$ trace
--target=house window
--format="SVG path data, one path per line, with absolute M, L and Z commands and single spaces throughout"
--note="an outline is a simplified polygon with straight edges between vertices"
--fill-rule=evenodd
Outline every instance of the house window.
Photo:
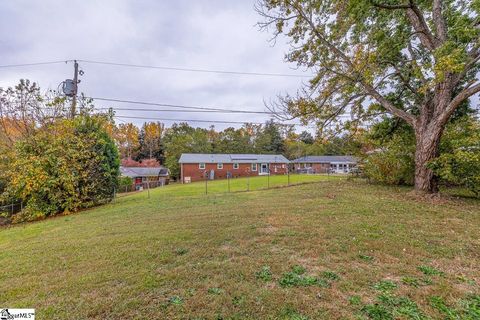
M 217 169 L 223 169 L 223 163 L 217 163 Z
M 201 170 L 205 169 L 205 163 L 199 163 L 199 169 L 203 169 Z
M 238 163 L 234 163 L 233 165 L 233 169 L 239 169 L 239 164 Z
M 251 166 L 251 170 L 253 171 L 257 171 L 257 164 L 256 163 L 252 163 Z

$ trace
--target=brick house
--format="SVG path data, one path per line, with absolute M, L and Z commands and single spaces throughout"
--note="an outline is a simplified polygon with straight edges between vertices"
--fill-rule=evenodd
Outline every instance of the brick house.
M 152 182 L 165 184 L 169 184 L 170 176 L 169 170 L 166 168 L 161 166 L 159 167 L 128 167 L 120 166 L 120 175 L 124 177 L 130 177 L 132 180 L 135 187 L 141 186 L 146 182 Z
M 295 172 L 316 173 L 348 173 L 357 166 L 358 159 L 352 156 L 305 156 L 292 160 L 293 167 Z
M 233 178 L 239 177 L 263 175 L 287 174 L 290 161 L 282 155 L 248 154 L 201 154 L 183 153 L 179 160 L 182 183 L 203 180 L 207 177 L 210 179 L 225 179 L 228 175 Z

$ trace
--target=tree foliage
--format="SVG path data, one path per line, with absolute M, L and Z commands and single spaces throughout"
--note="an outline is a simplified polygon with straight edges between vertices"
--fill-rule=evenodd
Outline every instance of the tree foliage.
M 173 177 L 178 177 L 180 174 L 180 169 L 178 161 L 182 153 L 211 153 L 213 150 L 211 142 L 208 136 L 208 130 L 199 128 L 194 128 L 185 123 L 182 123 L 173 125 L 165 131 L 164 141 L 165 149 L 165 164 L 169 169 Z
M 362 120 L 369 116 L 387 113 L 402 119 L 413 128 L 415 135 L 415 188 L 421 192 L 436 192 L 435 174 L 426 165 L 438 155 L 440 138 L 449 119 L 466 100 L 480 91 L 480 83 L 476 75 L 479 69 L 480 53 L 479 1 L 428 0 L 415 0 L 396 1 L 384 0 L 336 0 L 332 1 L 282 0 L 261 0 L 256 7 L 264 19 L 259 26 L 273 31 L 274 35 L 285 34 L 291 41 L 291 49 L 286 56 L 287 60 L 312 69 L 315 73 L 309 84 L 295 97 L 287 96 L 280 100 L 280 107 L 293 117 L 299 117 L 302 121 L 325 125 L 348 113 L 354 118 Z
M 271 120 L 262 125 L 246 124 L 242 127 L 237 129 L 231 127 L 217 132 L 213 126 L 209 129 L 195 128 L 185 123 L 173 124 L 169 129 L 158 123 L 145 123 L 140 131 L 134 124 L 121 124 L 116 131 L 115 137 L 123 158 L 122 163 L 132 163 L 132 160 L 124 160 L 129 155 L 133 155 L 143 163 L 148 159 L 151 150 L 154 154 L 156 159 L 162 159 L 165 166 L 169 168 L 173 178 L 180 176 L 180 169 L 178 161 L 182 153 L 245 153 L 282 154 L 286 152 L 285 145 L 286 137 L 284 127 Z M 153 149 L 149 149 L 145 133 L 150 126 L 156 129 L 152 135 Z M 126 141 L 139 141 L 136 150 L 132 144 Z M 141 151 L 144 145 L 146 151 Z M 125 136 L 131 136 L 127 140 Z
M 478 197 L 480 194 L 480 121 L 468 117 L 464 117 L 452 123 L 448 126 L 443 140 L 441 146 L 442 151 L 441 155 L 430 164 L 431 168 L 439 175 L 441 179 L 447 183 L 466 187 Z
M 139 139 L 138 151 L 135 157 L 137 160 L 146 159 L 155 159 L 161 163 L 164 161 L 163 150 L 164 147 L 163 144 L 162 136 L 165 129 L 163 124 L 159 122 L 145 122 L 140 130 Z
M 266 122 L 262 130 L 258 134 L 255 141 L 255 149 L 265 153 L 276 154 L 280 154 L 284 153 L 285 149 L 284 143 L 281 131 L 280 126 L 272 120 Z
M 138 127 L 131 123 L 120 123 L 114 131 L 114 136 L 117 143 L 120 154 L 122 158 L 132 158 L 137 155 L 137 151 L 140 145 L 139 140 L 139 131 Z
M 2 198 L 18 199 L 24 203 L 24 210 L 13 217 L 17 221 L 40 219 L 60 213 L 67 213 L 76 211 L 82 208 L 90 207 L 111 200 L 116 186 L 119 173 L 119 159 L 117 149 L 113 141 L 104 128 L 107 120 L 101 116 L 80 116 L 72 120 L 62 119 L 36 129 L 27 139 L 21 139 L 15 144 L 14 153 L 6 173 L 8 183 Z
M 383 140 L 382 145 L 364 158 L 363 163 L 364 174 L 371 180 L 376 182 L 395 185 L 412 185 L 414 181 L 414 150 L 415 152 L 414 135 L 404 132 L 398 133 L 392 134 L 388 140 Z

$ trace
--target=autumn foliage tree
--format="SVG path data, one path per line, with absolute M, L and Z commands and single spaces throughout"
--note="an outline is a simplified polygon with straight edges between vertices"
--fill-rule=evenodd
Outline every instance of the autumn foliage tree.
M 118 145 L 119 150 L 122 158 L 132 158 L 136 155 L 136 151 L 137 151 L 140 145 L 139 140 L 139 131 L 138 127 L 131 123 L 121 123 L 114 132 L 115 139 Z
M 74 119 L 60 119 L 50 124 L 38 128 L 26 139 L 19 140 L 15 145 L 12 158 L 5 173 L 8 179 L 8 183 L 2 195 L 2 199 L 13 199 L 20 200 L 24 205 L 24 210 L 13 217 L 15 221 L 37 220 L 60 213 L 68 213 L 103 203 L 112 199 L 119 175 L 119 160 L 117 148 L 105 129 L 106 119 L 102 116 L 79 116 Z
M 165 128 L 163 123 L 157 122 L 145 122 L 140 130 L 139 137 L 139 148 L 137 156 L 137 159 L 155 159 L 162 163 L 164 159 L 163 154 L 163 136 Z
M 263 28 L 273 30 L 275 35 L 284 34 L 292 40 L 292 47 L 285 59 L 313 70 L 315 74 L 310 83 L 297 97 L 284 97 L 281 102 L 284 107 L 292 116 L 299 117 L 306 121 L 322 122 L 337 118 L 346 112 L 362 118 L 370 113 L 385 112 L 401 119 L 413 128 L 416 142 L 415 153 L 415 190 L 421 193 L 437 192 L 437 180 L 429 163 L 438 156 L 440 139 L 451 116 L 461 104 L 480 91 L 480 83 L 477 76 L 480 58 L 480 5 L 478 1 L 416 0 L 341 0 L 325 1 L 287 0 L 260 0 L 256 8 L 265 20 L 259 24 Z M 374 105 L 368 111 L 366 105 Z

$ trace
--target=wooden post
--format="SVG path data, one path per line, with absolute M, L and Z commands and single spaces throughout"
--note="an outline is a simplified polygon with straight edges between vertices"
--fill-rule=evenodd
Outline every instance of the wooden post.
M 230 194 L 230 175 L 231 174 L 227 173 L 227 179 L 228 191 Z
M 180 176 L 181 180 L 181 183 L 184 184 L 184 178 L 183 167 L 183 163 L 180 164 L 181 169 L 180 167 L 181 171 L 181 178 Z
M 287 166 L 287 181 L 288 181 L 287 185 L 290 186 L 290 171 L 288 165 Z
M 78 64 L 77 60 L 74 60 L 74 76 L 73 80 L 74 88 L 74 93 L 72 99 L 71 109 L 70 111 L 72 120 L 75 117 L 77 100 L 78 86 Z
M 208 195 L 208 174 L 206 170 L 205 173 L 205 195 Z
M 267 171 L 267 189 L 269 189 L 270 185 L 269 181 L 270 179 L 270 164 L 268 164 Z
M 148 198 L 150 198 L 150 187 L 149 182 L 150 182 L 147 178 L 147 188 Z

